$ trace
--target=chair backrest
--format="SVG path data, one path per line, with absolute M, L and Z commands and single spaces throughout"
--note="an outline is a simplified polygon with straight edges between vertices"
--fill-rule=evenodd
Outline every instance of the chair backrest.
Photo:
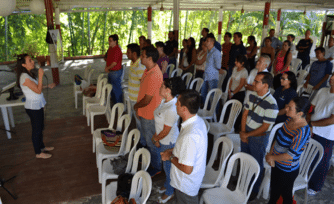
M 227 107 L 231 104 L 231 107 L 227 123 L 226 122 L 226 126 L 230 129 L 228 130 L 233 130 L 234 128 L 234 124 L 238 116 L 242 109 L 242 103 L 237 100 L 233 99 L 228 101 L 224 104 L 223 108 L 219 122 L 219 123 L 223 123 Z
M 97 84 L 96 93 L 96 98 L 101 98 L 102 92 L 102 87 L 104 87 L 107 83 L 107 78 L 103 78 L 99 80 L 98 80 Z
M 284 123 L 279 123 L 275 125 L 272 129 L 269 135 L 268 142 L 266 149 L 266 152 L 269 153 L 271 148 L 274 137 L 278 129 L 282 127 Z
M 152 187 L 152 180 L 149 174 L 145 171 L 141 170 L 136 173 L 132 179 L 130 195 L 129 194 L 129 199 L 133 198 L 135 199 L 137 203 L 144 204 L 146 203 L 151 193 Z
M 228 80 L 225 90 L 223 90 L 222 99 L 222 103 L 225 104 L 228 98 L 228 93 L 229 85 L 231 81 L 231 76 Z
M 232 153 L 233 149 L 233 144 L 231 140 L 229 138 L 225 137 L 219 137 L 215 142 L 213 148 L 213 150 L 211 154 L 210 159 L 206 167 L 207 169 L 209 168 L 217 172 L 219 172 L 215 182 L 215 186 L 222 180 L 228 159 Z M 219 155 L 218 154 L 218 150 L 219 146 L 222 142 L 223 143 L 222 147 L 222 151 L 220 155 L 219 162 L 218 170 L 214 170 L 212 166 L 213 166 L 216 159 Z
M 300 164 L 299 175 L 305 180 L 303 181 L 308 181 L 311 176 L 312 176 L 313 172 L 322 158 L 323 156 L 323 148 L 321 144 L 315 140 L 311 138 L 310 138 L 309 142 L 306 147 L 300 158 Z M 318 157 L 313 167 L 311 165 L 318 154 Z
M 220 99 L 222 95 L 222 91 L 219 89 L 218 88 L 210 90 L 208 94 L 207 95 L 204 106 L 204 108 L 202 109 L 207 110 L 208 105 L 211 97 L 212 94 L 213 96 L 213 98 L 211 104 L 210 110 L 209 110 L 211 114 L 213 114 L 215 110 L 219 100 Z
M 123 71 L 121 77 L 121 81 L 125 81 L 123 80 L 128 79 L 128 73 L 127 69 L 126 64 L 122 64 L 122 67 Z
M 168 65 L 166 71 L 167 69 L 166 73 L 168 73 L 168 76 L 171 77 L 171 75 L 175 68 L 175 65 L 174 64 L 170 64 Z
M 139 148 L 141 149 L 137 150 L 133 157 L 133 159 L 131 158 L 130 160 L 130 153 L 129 156 L 128 164 L 125 172 L 134 174 L 137 172 L 139 163 L 139 157 L 142 156 L 141 165 L 141 170 L 142 170 L 146 171 L 148 168 L 150 164 L 151 158 L 150 152 L 145 148 Z
M 191 83 L 189 87 L 189 89 L 193 89 L 194 85 L 196 84 L 195 90 L 200 93 L 200 91 L 204 81 L 202 78 L 195 78 Z
M 291 60 L 291 65 L 290 63 L 291 67 L 290 65 L 290 71 L 294 72 L 296 74 L 300 68 L 302 63 L 302 60 L 297 58 L 295 58 Z
M 91 79 L 93 74 L 95 70 L 96 69 L 90 69 L 87 77 L 87 82 L 89 86 L 91 83 Z
M 102 88 L 101 98 L 100 101 L 99 105 L 107 107 L 107 106 L 110 102 L 110 94 L 112 89 L 112 85 L 110 84 L 105 84 Z
M 207 130 L 208 134 L 210 129 L 210 124 L 205 118 L 201 118 L 204 120 Z
M 224 80 L 227 74 L 227 71 L 225 70 L 223 70 L 223 74 L 219 74 L 218 88 L 221 88 Z
M 177 76 L 181 76 L 183 71 L 182 69 L 178 68 L 176 68 L 172 73 L 170 78 Z
M 131 122 L 131 118 L 129 114 L 124 114 L 126 115 L 121 116 L 117 122 L 117 126 L 116 131 L 123 131 L 122 137 L 122 141 L 127 141 L 128 133 L 129 126 Z M 124 142 L 121 143 L 121 149 L 119 150 L 123 151 L 125 147 Z
M 188 88 L 193 75 L 192 73 L 188 72 L 189 73 L 185 73 L 182 77 L 182 80 L 185 81 L 186 88 Z
M 240 159 L 240 172 L 238 177 L 237 184 L 235 190 L 235 196 L 239 196 L 238 197 L 242 196 L 242 200 L 246 201 L 242 203 L 247 203 L 247 201 L 249 197 L 255 183 L 258 177 L 260 172 L 260 168 L 258 162 L 250 155 L 246 153 L 241 152 L 235 153 L 237 154 L 232 155 L 230 159 L 229 160 L 225 176 L 221 188 L 227 188 L 232 172 L 233 168 L 235 164 L 236 160 Z
M 107 128 L 114 130 L 114 125 L 115 121 L 119 121 L 120 117 L 123 115 L 124 109 L 124 104 L 122 103 L 119 103 L 115 104 L 112 108 L 111 112 L 110 117 L 109 127 Z M 117 119 L 116 116 L 116 112 L 117 114 Z M 117 130 L 117 125 L 116 128 Z
M 134 129 L 130 131 L 127 138 L 126 145 L 124 153 L 125 154 L 129 153 L 132 148 L 132 147 L 136 147 L 139 141 L 140 137 L 140 131 L 138 129 Z M 132 142 L 133 140 L 133 144 L 132 146 Z
M 305 78 L 307 77 L 308 73 L 306 70 L 302 70 L 298 71 L 296 78 L 297 76 L 297 86 L 303 85 L 304 83 Z
M 299 85 L 297 88 L 297 92 L 298 96 L 301 96 L 303 92 L 305 92 L 309 94 L 310 96 L 311 97 L 314 91 L 313 90 L 313 86 L 309 84 L 308 83 L 306 90 L 303 86 L 303 84 Z
M 88 65 L 85 69 L 84 74 L 84 78 L 83 76 L 84 80 L 85 80 L 89 79 L 88 78 L 89 73 L 92 68 L 91 65 Z

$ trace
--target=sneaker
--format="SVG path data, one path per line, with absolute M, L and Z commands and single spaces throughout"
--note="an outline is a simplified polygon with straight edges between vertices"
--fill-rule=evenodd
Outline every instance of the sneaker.
M 151 178 L 152 178 L 156 175 L 160 174 L 161 172 L 161 171 L 154 168 L 149 168 L 147 172 L 150 174 Z
M 317 194 L 318 192 L 311 189 L 308 189 L 307 191 L 308 195 L 311 195 L 312 196 Z

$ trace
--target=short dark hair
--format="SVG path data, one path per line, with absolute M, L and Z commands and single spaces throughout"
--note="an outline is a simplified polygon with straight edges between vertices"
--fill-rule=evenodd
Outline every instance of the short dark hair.
M 200 102 L 201 100 L 200 96 L 198 92 L 194 90 L 189 90 L 189 89 L 180 93 L 179 101 L 180 101 L 181 106 L 186 106 L 188 110 L 191 114 L 196 114 L 198 111 L 200 106 Z
M 203 30 L 204 30 L 208 33 L 209 33 L 209 29 L 207 28 L 203 28 Z
M 147 40 L 146 39 L 146 37 L 142 35 L 142 36 L 139 37 L 139 39 Z
M 170 34 L 171 32 L 174 36 L 174 31 L 169 31 Z
M 269 40 L 272 42 L 272 39 L 270 37 L 266 37 L 265 39 L 264 37 L 264 41 Z
M 114 35 L 110 35 L 109 38 L 110 39 L 111 38 L 115 41 L 116 41 L 118 45 L 118 42 L 119 38 L 117 34 L 112 34 Z
M 242 33 L 240 32 L 235 32 L 234 35 L 236 35 L 240 38 L 242 38 Z
M 155 63 L 157 62 L 159 58 L 159 54 L 157 50 L 157 49 L 152 46 L 148 46 L 143 48 L 142 49 L 143 52 L 145 49 L 147 58 L 152 57 L 152 61 Z
M 210 38 L 211 39 L 215 42 L 216 41 L 215 37 L 213 33 L 208 33 L 207 37 L 205 38 Z
M 163 51 L 166 55 L 167 49 L 165 45 L 162 41 L 159 41 L 155 43 L 156 48 L 160 47 L 163 48 Z
M 273 87 L 273 77 L 271 73 L 267 72 L 260 72 L 256 75 L 261 75 L 263 76 L 262 81 L 263 84 L 268 84 L 268 89 L 272 87 Z
M 321 53 L 325 53 L 325 49 L 323 47 L 319 47 L 315 49 L 315 52 L 319 50 Z
M 225 35 L 226 35 L 230 38 L 232 38 L 232 34 L 230 32 L 226 32 Z
M 290 34 L 286 36 L 290 36 L 293 40 L 294 42 L 295 38 L 295 35 L 291 34 Z
M 273 29 L 274 31 L 276 30 L 272 28 L 272 30 L 271 28 L 269 32 L 271 32 Z
M 304 118 L 307 114 L 310 108 L 310 101 L 305 97 L 296 97 L 291 100 L 295 103 L 295 105 L 297 114 L 299 112 L 303 112 L 302 118 L 303 116 Z
M 134 43 L 127 45 L 127 47 L 130 51 L 131 50 L 132 53 L 136 53 L 138 58 L 140 55 L 140 46 L 138 44 Z
M 186 87 L 184 82 L 181 77 L 174 77 L 172 78 L 166 78 L 164 81 L 164 85 L 171 90 L 171 95 L 174 97 L 178 95 L 185 90 L 186 90 Z

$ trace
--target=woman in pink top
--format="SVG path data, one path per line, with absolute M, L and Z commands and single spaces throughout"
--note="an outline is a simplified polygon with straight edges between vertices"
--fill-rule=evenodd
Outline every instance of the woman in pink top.
M 290 65 L 292 58 L 292 54 L 290 51 L 291 46 L 291 42 L 287 40 L 283 43 L 282 49 L 277 53 L 275 61 L 273 65 L 274 80 L 273 84 L 275 91 L 279 86 L 280 88 L 280 78 L 284 72 L 289 71 Z

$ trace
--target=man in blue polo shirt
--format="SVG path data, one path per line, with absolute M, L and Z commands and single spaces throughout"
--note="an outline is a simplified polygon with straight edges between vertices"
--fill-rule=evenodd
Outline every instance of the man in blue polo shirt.
M 260 168 L 260 173 L 258 178 L 253 188 L 253 190 L 249 199 L 251 201 L 257 196 L 262 179 L 263 169 L 263 160 L 265 155 L 265 151 L 268 141 L 269 134 L 275 122 L 275 120 L 279 111 L 276 101 L 269 91 L 271 86 L 273 82 L 273 78 L 271 74 L 267 72 L 259 72 L 256 76 L 253 83 L 254 89 L 255 92 L 251 93 L 249 97 L 249 101 L 245 104 L 245 108 L 242 117 L 240 137 L 241 141 L 241 151 L 247 153 L 251 155 L 256 159 L 259 164 Z
M 209 33 L 209 29 L 207 28 L 203 28 L 201 32 L 201 34 L 203 37 L 201 38 L 206 39 Z M 214 42 L 214 47 L 220 52 L 222 51 L 221 44 L 217 41 Z

